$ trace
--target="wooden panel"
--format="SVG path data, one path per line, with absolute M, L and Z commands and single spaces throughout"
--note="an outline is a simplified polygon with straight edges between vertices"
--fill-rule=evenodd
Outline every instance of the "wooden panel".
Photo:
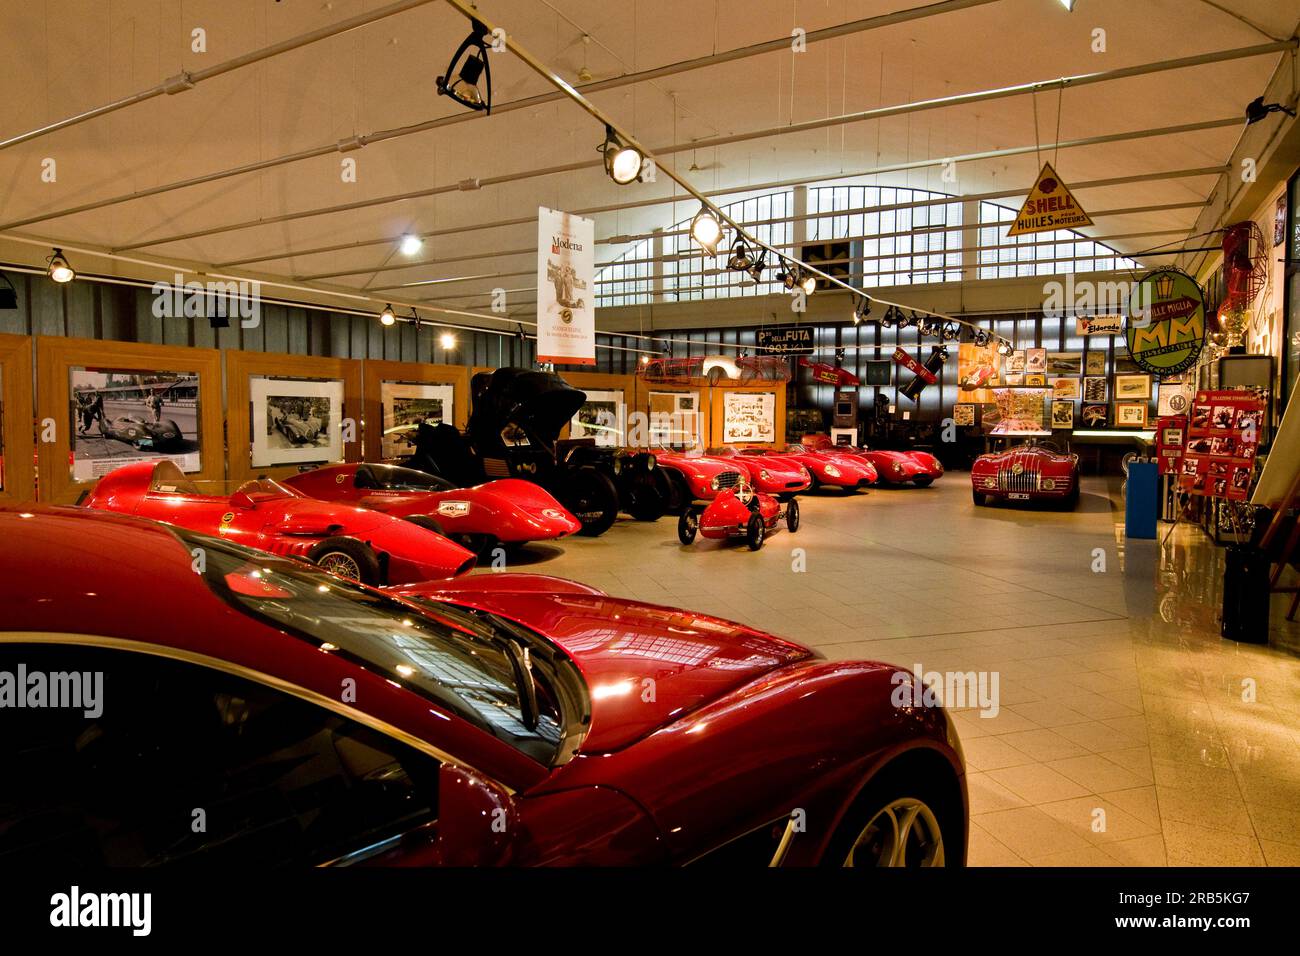
M 297 464 L 254 468 L 251 464 L 250 379 L 254 376 L 267 376 L 312 379 L 341 379 L 344 384 L 344 401 L 343 418 L 357 422 L 356 440 L 344 445 L 344 461 L 360 461 L 362 453 L 362 363 L 354 360 L 243 351 L 226 352 L 227 437 L 229 449 L 227 475 L 232 486 L 256 476 L 278 478 L 295 474 L 300 469 Z
M 0 435 L 3 439 L 3 485 L 0 489 L 0 501 L 34 500 L 35 496 L 35 481 L 33 465 L 32 344 L 30 336 L 0 335 Z
M 725 426 L 725 392 L 767 392 L 774 393 L 775 439 L 773 443 L 752 442 L 734 443 L 738 446 L 771 447 L 781 448 L 785 445 L 786 421 L 786 383 L 774 382 L 747 384 L 725 382 L 713 387 L 705 387 L 703 401 L 711 407 L 708 425 L 708 447 L 717 447 L 723 445 Z
M 461 431 L 467 426 L 469 412 L 469 369 L 463 366 L 446 366 L 378 360 L 367 360 L 362 363 L 364 383 L 364 420 L 366 424 L 364 437 L 365 461 L 379 461 L 383 427 L 382 408 L 382 385 L 385 381 L 418 384 L 450 384 L 454 387 L 453 424 Z
M 71 438 L 69 372 L 74 367 L 116 369 L 145 372 L 160 371 L 193 371 L 199 375 L 199 398 L 200 470 L 192 475 L 195 480 L 220 482 L 225 476 L 225 455 L 223 450 L 220 352 L 215 350 L 56 337 L 37 337 L 35 344 L 37 359 L 37 416 L 40 421 L 52 420 L 54 441 L 38 444 L 39 497 L 41 501 L 64 503 L 75 501 L 81 491 L 93 486 L 93 481 L 74 482 L 70 470 Z

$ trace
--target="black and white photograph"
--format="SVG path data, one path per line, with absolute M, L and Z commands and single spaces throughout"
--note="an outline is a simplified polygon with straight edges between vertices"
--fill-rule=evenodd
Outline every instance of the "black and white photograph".
M 269 448 L 279 450 L 307 447 L 326 447 L 329 443 L 329 423 L 331 419 L 331 399 L 327 397 L 311 397 L 270 395 L 266 400 L 266 443 Z
M 251 464 L 255 467 L 342 460 L 343 455 L 343 383 L 339 380 L 315 380 L 254 376 L 249 380 L 252 423 Z
M 1083 401 L 1090 403 L 1103 402 L 1107 400 L 1107 381 L 1105 377 L 1085 377 L 1083 381 Z
M 1072 429 L 1074 425 L 1074 412 L 1075 406 L 1073 401 L 1065 400 L 1053 400 L 1051 410 L 1051 423 L 1053 429 Z
M 411 454 L 414 440 L 421 425 L 454 424 L 453 406 L 454 400 L 454 386 L 447 384 L 432 384 L 385 381 L 381 383 L 381 401 L 383 420 L 383 430 L 381 442 L 381 457 L 388 459 Z
M 200 470 L 199 381 L 197 373 L 185 372 L 74 368 L 70 372 L 70 416 L 72 427 L 72 478 L 78 482 L 97 478 L 130 461 L 166 457 L 176 462 L 185 473 Z
M 591 438 L 600 447 L 618 447 L 624 444 L 624 399 L 622 391 L 604 390 L 586 390 L 586 400 L 570 422 L 570 438 L 575 439 Z
M 1066 377 L 1079 377 L 1082 372 L 1082 353 L 1077 351 L 1068 352 L 1051 352 L 1046 354 L 1046 373 L 1049 378 Z
M 769 392 L 725 392 L 724 397 L 724 430 L 723 441 L 728 442 L 775 442 L 775 396 Z

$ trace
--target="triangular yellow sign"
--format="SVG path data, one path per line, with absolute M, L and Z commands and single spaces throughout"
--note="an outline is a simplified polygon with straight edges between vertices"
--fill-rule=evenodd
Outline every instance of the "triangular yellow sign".
M 1008 237 L 1064 229 L 1073 229 L 1093 225 L 1093 221 L 1079 205 L 1068 188 L 1059 178 L 1049 163 L 1045 163 L 1034 185 L 1008 233 Z

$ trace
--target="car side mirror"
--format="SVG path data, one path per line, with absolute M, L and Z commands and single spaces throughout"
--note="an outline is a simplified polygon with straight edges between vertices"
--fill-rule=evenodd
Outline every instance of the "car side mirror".
M 437 847 L 440 866 L 500 866 L 509 862 L 518 824 L 517 810 L 509 794 L 501 787 L 464 768 L 444 763 L 439 772 Z

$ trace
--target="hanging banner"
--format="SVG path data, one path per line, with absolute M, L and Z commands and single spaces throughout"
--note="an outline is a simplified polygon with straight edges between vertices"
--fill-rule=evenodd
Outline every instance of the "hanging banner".
M 1064 229 L 1074 229 L 1093 225 L 1093 221 L 1078 204 L 1067 186 L 1061 181 L 1049 163 L 1045 163 L 1035 183 L 1008 233 L 1008 237 Z
M 595 297 L 594 220 L 539 206 L 538 215 L 537 341 L 539 362 L 595 365 L 595 332 L 594 323 Z
M 893 354 L 893 361 L 897 364 L 906 368 L 922 379 L 926 384 L 934 384 L 937 380 L 936 375 L 901 348 L 897 348 Z
M 1118 314 L 1103 314 L 1105 315 L 1076 316 L 1076 326 L 1077 334 L 1085 336 L 1096 335 L 1116 336 L 1123 331 L 1123 316 Z
M 1129 354 L 1139 369 L 1153 375 L 1166 376 L 1182 372 L 1195 364 L 1204 346 L 1206 335 L 1205 304 L 1199 284 L 1190 276 L 1178 269 L 1162 269 L 1147 274 L 1134 287 L 1129 299 L 1126 337 Z

